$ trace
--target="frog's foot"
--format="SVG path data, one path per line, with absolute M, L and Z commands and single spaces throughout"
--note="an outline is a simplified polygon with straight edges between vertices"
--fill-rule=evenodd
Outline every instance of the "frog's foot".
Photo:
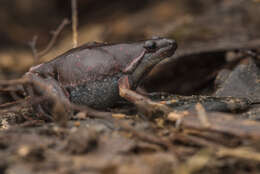
M 162 115 L 165 116 L 172 112 L 172 109 L 165 105 L 157 102 L 155 102 L 148 98 L 144 96 L 137 93 L 129 88 L 130 85 L 129 84 L 128 78 L 126 75 L 119 80 L 119 92 L 120 96 L 124 98 L 130 102 L 134 103 L 140 111 L 144 114 L 149 116 L 150 117 L 157 117 Z
M 32 74 L 27 74 L 27 78 L 29 78 L 30 82 L 31 83 L 26 86 L 25 85 L 25 89 L 29 95 L 32 99 L 32 106 L 35 112 L 38 117 L 47 121 L 52 121 L 56 118 L 51 115 L 55 114 L 58 105 L 62 107 L 59 107 L 59 113 L 61 109 L 64 110 L 65 116 L 64 114 L 64 119 L 68 119 L 66 118 L 69 117 L 71 113 L 71 109 L 68 107 L 70 102 L 69 101 L 63 90 L 55 79 L 49 77 L 45 78 L 42 77 L 38 75 L 34 74 L 30 73 Z M 33 101 L 37 98 L 41 100 L 39 102 L 35 102 Z
M 51 115 L 44 111 L 41 105 L 38 105 L 34 106 L 33 104 L 33 108 L 36 113 L 36 117 L 41 120 L 48 121 L 46 122 L 53 121 L 53 117 Z

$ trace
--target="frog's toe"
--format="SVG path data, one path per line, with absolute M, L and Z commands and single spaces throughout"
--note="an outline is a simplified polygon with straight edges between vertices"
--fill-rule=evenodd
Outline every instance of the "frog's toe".
M 36 117 L 41 120 L 43 120 L 49 122 L 53 121 L 53 117 L 48 113 L 45 111 L 44 110 L 42 106 L 43 105 L 36 105 L 38 106 L 33 106 L 33 108 L 36 114 Z

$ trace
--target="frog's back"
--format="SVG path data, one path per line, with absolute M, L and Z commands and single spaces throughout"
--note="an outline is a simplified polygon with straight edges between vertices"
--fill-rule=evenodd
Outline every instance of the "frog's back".
M 38 68 L 37 69 L 47 75 L 47 71 L 52 73 L 52 76 L 55 76 L 55 79 L 64 86 L 75 86 L 99 80 L 102 80 L 110 76 L 116 75 L 122 72 L 127 65 L 135 58 L 139 56 L 143 51 L 143 47 L 138 43 L 129 43 L 109 44 L 93 43 L 89 43 L 73 49 L 72 49 L 49 62 L 45 63 Z
M 102 80 L 105 76 L 112 75 L 121 71 L 116 66 L 116 61 L 114 57 L 100 47 L 79 47 L 68 52 L 58 57 L 49 63 L 53 66 L 56 72 L 57 76 L 57 80 L 65 86 L 77 86 L 77 85 L 89 82 L 89 81 Z

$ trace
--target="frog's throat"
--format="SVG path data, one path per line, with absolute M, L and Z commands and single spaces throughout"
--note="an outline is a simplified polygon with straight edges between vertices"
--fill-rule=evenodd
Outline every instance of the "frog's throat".
M 140 63 L 144 56 L 146 52 L 146 50 L 145 50 L 143 51 L 142 51 L 140 55 L 132 60 L 130 63 L 131 64 L 128 64 L 126 68 L 124 68 L 123 72 L 126 73 L 133 72 L 138 65 Z
M 169 57 L 174 54 L 175 49 L 173 52 L 172 47 L 167 47 L 160 50 L 160 51 L 153 55 L 151 55 L 148 59 L 147 57 L 141 60 L 144 60 L 139 64 L 131 75 L 131 77 L 132 83 L 134 87 L 138 86 L 138 85 L 143 79 L 152 69 L 153 67 L 159 63 L 164 59 L 167 57 Z M 167 52 L 171 51 L 172 49 L 172 53 L 168 55 Z

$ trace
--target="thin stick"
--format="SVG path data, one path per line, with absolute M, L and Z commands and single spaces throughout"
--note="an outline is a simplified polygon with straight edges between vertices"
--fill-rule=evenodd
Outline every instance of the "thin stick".
M 210 127 L 210 123 L 207 117 L 207 115 L 204 107 L 199 103 L 197 103 L 195 107 L 198 114 L 198 117 L 200 121 L 204 127 Z
M 37 53 L 38 52 L 36 48 L 36 43 L 38 38 L 35 34 L 35 37 L 34 35 L 32 41 L 29 42 L 29 46 L 31 47 L 32 51 L 32 53 L 34 60 L 33 64 L 36 65 L 37 64 L 39 59 Z
M 55 43 L 57 39 L 57 38 L 65 26 L 69 24 L 69 20 L 66 18 L 65 18 L 55 31 L 52 32 L 53 37 L 52 37 L 50 41 L 46 47 L 46 48 L 39 52 L 38 52 L 37 56 L 38 54 L 38 57 L 41 57 L 48 53 Z
M 29 42 L 29 44 L 32 50 L 32 52 L 34 59 L 34 65 L 39 63 L 39 61 L 40 57 L 41 57 L 47 54 L 53 46 L 55 43 L 57 39 L 57 38 L 63 29 L 68 23 L 69 25 L 69 20 L 65 18 L 55 31 L 52 32 L 52 36 L 53 35 L 50 41 L 46 47 L 46 48 L 39 52 L 38 51 L 36 47 L 37 40 L 37 36 L 34 36 L 32 40 L 32 41 Z
M 227 148 L 221 147 L 223 148 L 218 149 L 217 153 L 216 151 L 217 156 L 222 157 L 230 156 L 232 157 L 239 158 L 247 160 L 253 160 L 259 162 L 260 160 L 260 153 L 249 148 L 242 148 L 244 147 L 232 149 L 233 148 Z
M 6 86 L 19 85 L 24 84 L 30 82 L 28 78 L 18 78 L 20 79 L 6 80 L 0 80 L 0 89 L 4 87 L 1 86 Z
M 149 117 L 150 116 L 152 117 L 154 113 L 160 111 L 164 114 L 162 115 L 167 115 L 171 112 L 173 112 L 173 110 L 171 108 L 164 104 L 158 103 L 160 102 L 155 102 L 150 99 L 139 94 L 131 90 L 121 86 L 120 85 L 119 90 L 120 96 L 133 103 L 142 111 Z
M 73 48 L 77 47 L 78 43 L 78 36 L 77 31 L 78 21 L 78 17 L 77 4 L 77 0 L 71 0 L 72 12 L 72 24 L 73 40 Z

